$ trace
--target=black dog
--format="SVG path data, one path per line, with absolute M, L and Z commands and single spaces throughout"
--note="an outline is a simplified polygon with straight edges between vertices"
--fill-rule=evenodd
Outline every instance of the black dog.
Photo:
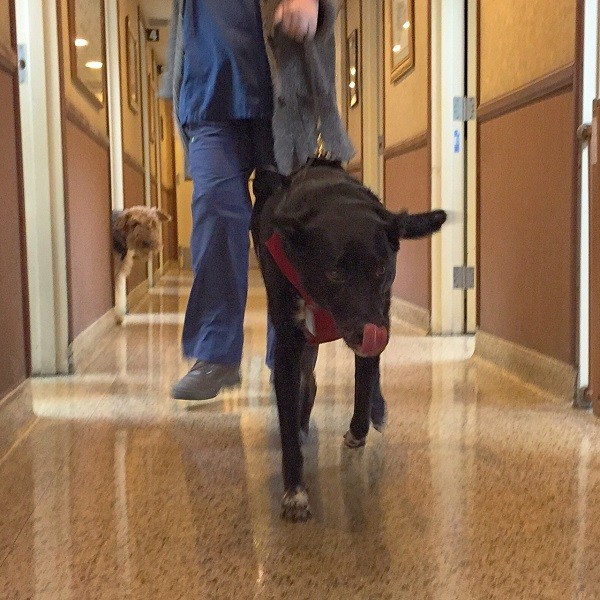
M 303 483 L 301 441 L 308 433 L 308 425 L 316 391 L 313 372 L 317 355 L 317 343 L 341 337 L 355 353 L 355 389 L 354 412 L 349 429 L 344 438 L 347 446 L 356 447 L 364 445 L 371 421 L 378 427 L 384 425 L 385 407 L 379 384 L 379 356 L 388 343 L 390 298 L 400 240 L 427 236 L 438 230 L 446 219 L 446 213 L 440 210 L 422 214 L 390 213 L 373 193 L 349 176 L 338 163 L 315 161 L 288 179 L 265 171 L 256 175 L 254 187 L 256 199 L 252 222 L 252 231 L 267 292 L 269 315 L 276 331 L 274 375 L 282 447 L 284 490 L 282 517 L 293 520 L 305 520 L 310 514 L 307 494 Z M 300 306 L 304 313 L 299 318 Z

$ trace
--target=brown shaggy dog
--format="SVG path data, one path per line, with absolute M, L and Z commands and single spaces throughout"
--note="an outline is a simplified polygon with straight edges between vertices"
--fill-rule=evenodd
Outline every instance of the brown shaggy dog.
M 125 278 L 130 274 L 134 258 L 148 260 L 150 254 L 159 250 L 162 245 L 160 230 L 160 222 L 171 221 L 171 216 L 154 207 L 136 206 L 120 211 L 112 211 L 112 231 L 113 253 L 115 257 L 115 276 Z

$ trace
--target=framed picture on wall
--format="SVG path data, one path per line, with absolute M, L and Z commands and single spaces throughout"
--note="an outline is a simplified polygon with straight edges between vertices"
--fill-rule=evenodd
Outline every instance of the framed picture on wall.
M 125 20 L 126 50 L 127 82 L 127 87 L 128 103 L 130 108 L 134 113 L 138 113 L 140 102 L 140 66 L 139 45 L 138 38 L 131 24 L 131 20 L 128 15 Z
M 154 86 L 149 82 L 148 91 L 148 100 L 149 122 L 149 133 L 150 143 L 154 143 L 156 140 L 156 91 Z
M 69 35 L 69 51 L 71 78 L 74 84 L 97 109 L 104 107 L 106 83 L 104 25 L 104 0 L 67 0 Z
M 354 29 L 347 38 L 347 73 L 349 90 L 348 91 L 348 101 L 351 108 L 357 105 L 359 101 L 359 73 L 358 30 Z
M 391 28 L 390 44 L 391 56 L 391 78 L 392 82 L 396 82 L 410 70 L 414 67 L 414 0 L 390 0 L 391 4 L 391 12 L 390 16 Z

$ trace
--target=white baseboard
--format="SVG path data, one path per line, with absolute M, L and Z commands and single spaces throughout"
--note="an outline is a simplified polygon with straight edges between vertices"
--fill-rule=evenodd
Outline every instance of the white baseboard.
M 430 312 L 424 308 L 414 305 L 392 295 L 390 313 L 392 318 L 403 322 L 415 328 L 420 330 L 425 334 L 429 333 L 431 328 L 430 324 L 431 320 Z
M 485 360 L 509 372 L 525 382 L 562 399 L 573 402 L 576 392 L 577 372 L 573 366 L 525 347 L 484 332 L 480 331 L 476 335 L 476 339 L 474 357 Z
M 73 372 L 80 364 L 83 356 L 89 355 L 90 351 L 97 346 L 98 341 L 116 326 L 116 313 L 114 308 L 111 309 L 89 326 L 75 338 L 69 347 L 69 357 L 70 371 Z

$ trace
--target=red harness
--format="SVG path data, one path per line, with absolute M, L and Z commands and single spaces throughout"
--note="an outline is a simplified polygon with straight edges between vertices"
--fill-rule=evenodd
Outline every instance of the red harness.
M 298 272 L 288 259 L 284 251 L 280 235 L 275 232 L 265 243 L 274 260 L 281 271 L 296 289 L 305 303 L 305 327 L 304 332 L 308 342 L 314 345 L 336 340 L 342 337 L 337 328 L 332 316 L 329 312 L 317 305 L 302 286 Z

